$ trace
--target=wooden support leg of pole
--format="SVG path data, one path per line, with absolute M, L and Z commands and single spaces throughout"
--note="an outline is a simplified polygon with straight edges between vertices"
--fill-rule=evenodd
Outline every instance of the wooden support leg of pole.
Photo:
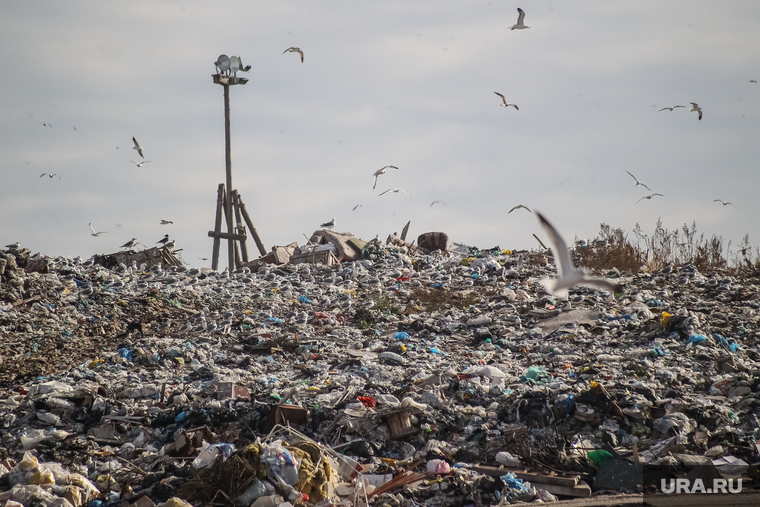
M 261 255 L 263 256 L 267 254 L 267 252 L 255 228 L 252 223 L 242 199 L 238 193 L 238 200 L 240 207 L 240 209 L 244 219 Z
M 227 200 L 231 198 L 231 194 L 228 189 L 224 195 L 224 204 L 223 209 L 227 227 L 228 234 L 234 234 L 232 223 L 233 218 L 231 212 L 231 203 Z M 228 265 L 230 273 L 231 272 L 238 267 L 235 262 L 235 254 L 236 246 L 235 241 L 231 237 L 228 241 Z
M 217 233 L 221 232 L 222 212 L 223 203 L 225 188 L 224 184 L 220 184 L 218 188 L 218 192 L 214 231 Z M 212 259 L 212 269 L 217 271 L 219 258 L 220 242 L 220 238 L 214 238 L 213 242 Z
M 236 233 L 246 235 L 246 230 L 245 226 L 241 217 L 240 208 L 240 197 L 238 191 L 234 189 L 233 194 L 233 204 L 236 221 L 237 226 Z M 248 255 L 246 241 L 244 240 L 239 242 L 243 262 L 248 262 Z

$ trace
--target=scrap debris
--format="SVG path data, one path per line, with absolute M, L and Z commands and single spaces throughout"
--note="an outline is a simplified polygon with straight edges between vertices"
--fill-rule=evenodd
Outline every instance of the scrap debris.
M 413 244 L 392 235 L 386 243 L 320 229 L 303 246 L 285 245 L 231 273 L 186 267 L 163 248 L 84 259 L 36 255 L 16 244 L 0 253 L 0 505 L 79 507 L 181 507 L 207 505 L 413 505 L 499 505 L 647 491 L 642 472 L 654 468 L 673 477 L 741 478 L 744 491 L 757 486 L 760 455 L 756 402 L 760 394 L 760 300 L 756 278 L 718 271 L 703 273 L 688 265 L 651 273 L 602 272 L 623 288 L 618 295 L 577 287 L 565 301 L 549 296 L 537 281 L 552 274 L 544 252 L 514 252 L 497 247 L 483 250 L 449 242 L 444 232 L 422 234 Z

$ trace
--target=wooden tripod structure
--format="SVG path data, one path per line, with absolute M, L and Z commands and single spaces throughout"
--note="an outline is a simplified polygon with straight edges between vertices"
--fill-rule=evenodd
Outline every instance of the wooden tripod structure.
M 237 190 L 232 190 L 231 159 L 230 114 L 229 88 L 231 85 L 246 84 L 249 79 L 220 73 L 212 76 L 215 84 L 221 84 L 224 89 L 225 133 L 226 185 L 222 183 L 218 188 L 217 202 L 214 231 L 208 231 L 208 236 L 214 239 L 212 255 L 212 269 L 217 270 L 219 262 L 220 239 L 228 240 L 228 264 L 230 271 L 238 268 L 243 263 L 248 261 L 246 225 L 253 237 L 259 251 L 262 256 L 267 253 L 250 218 Z M 227 227 L 227 232 L 222 232 L 221 227 L 223 214 Z M 233 220 L 237 224 L 233 227 Z

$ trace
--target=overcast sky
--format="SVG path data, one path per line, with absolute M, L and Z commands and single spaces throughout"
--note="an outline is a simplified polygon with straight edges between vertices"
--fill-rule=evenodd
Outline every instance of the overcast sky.
M 567 239 L 596 236 L 602 222 L 631 232 L 637 222 L 650 235 L 659 216 L 671 231 L 695 220 L 699 231 L 737 242 L 748 232 L 752 245 L 760 245 L 760 85 L 749 81 L 760 80 L 760 1 L 489 1 L 465 0 L 142 2 L 3 0 L 0 4 L 0 242 L 16 243 L 51 256 L 112 253 L 132 237 L 150 247 L 168 232 L 190 265 L 208 265 L 211 252 L 217 185 L 225 180 L 223 89 L 212 82 L 217 55 L 239 55 L 251 68 L 248 85 L 231 87 L 233 187 L 239 190 L 266 247 L 298 242 L 335 216 L 337 230 L 368 239 L 398 231 L 411 219 L 410 238 L 427 231 L 446 231 L 450 240 L 484 248 L 536 248 L 532 233 L 545 238 L 534 215 L 524 210 L 508 211 L 518 203 L 543 212 Z M 705 114 L 701 121 L 687 108 L 658 112 L 662 107 L 698 102 Z M 136 168 L 131 136 L 138 139 L 149 163 Z M 529 29 L 509 31 L 517 19 L 517 7 L 524 8 Z M 625 171 L 665 196 L 636 201 L 648 194 Z M 400 167 L 381 176 L 372 191 L 373 172 L 387 164 Z M 502 108 L 496 90 L 520 108 Z M 303 49 L 305 60 L 283 50 L 293 46 Z M 107 234 L 91 238 L 88 223 Z M 403 188 L 404 193 L 377 194 L 390 188 Z M 219 265 L 226 266 L 225 247 Z

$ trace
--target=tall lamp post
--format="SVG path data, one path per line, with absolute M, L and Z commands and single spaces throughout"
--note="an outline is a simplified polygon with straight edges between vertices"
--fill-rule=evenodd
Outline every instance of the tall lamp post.
M 249 79 L 237 76 L 238 71 L 247 72 L 251 66 L 243 67 L 241 59 L 236 56 L 228 57 L 223 54 L 214 62 L 217 72 L 212 76 L 214 83 L 224 87 L 225 142 L 226 184 L 219 185 L 215 229 L 207 234 L 214 239 L 212 258 L 212 269 L 218 269 L 219 248 L 221 239 L 228 239 L 228 265 L 231 272 L 240 265 L 240 256 L 235 242 L 240 241 L 243 263 L 248 261 L 247 250 L 245 245 L 246 235 L 246 229 L 242 222 L 241 215 L 245 220 L 253 236 L 262 255 L 266 253 L 237 191 L 232 189 L 231 137 L 230 130 L 230 108 L 229 87 L 233 85 L 245 85 Z M 221 223 L 222 209 L 223 207 L 227 228 L 227 233 L 221 233 Z M 233 205 L 235 209 L 235 215 L 237 219 L 237 232 L 233 228 Z

